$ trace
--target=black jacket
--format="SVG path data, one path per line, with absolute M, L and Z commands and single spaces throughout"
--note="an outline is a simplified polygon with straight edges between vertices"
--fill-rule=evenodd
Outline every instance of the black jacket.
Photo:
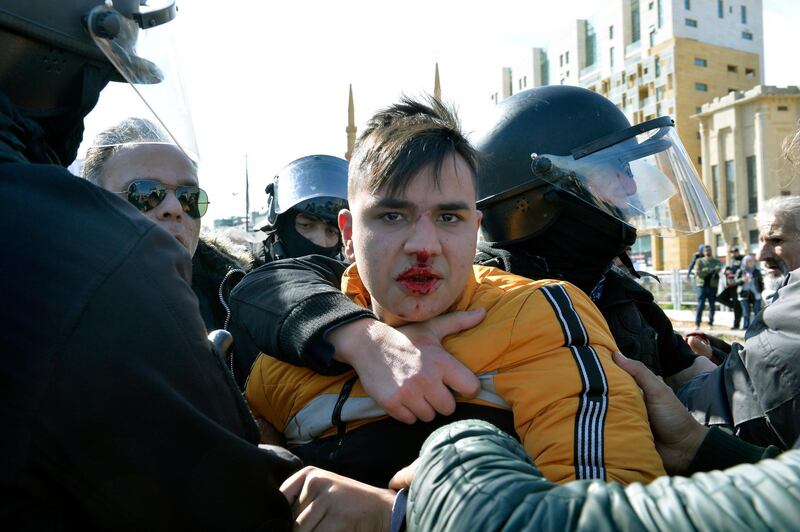
M 64 168 L 50 163 L 39 126 L 19 116 L 5 97 L 0 93 L 0 226 L 7 255 L 0 262 L 0 341 L 3 345 L 0 365 L 0 519 L 7 530 L 133 529 L 138 530 L 221 529 L 290 529 L 291 510 L 276 486 L 299 465 L 287 451 L 258 449 L 258 433 L 239 392 L 220 360 L 212 354 L 190 285 L 190 258 L 174 239 L 118 197 L 68 173 Z
M 247 274 L 232 292 L 230 304 L 232 315 L 229 329 L 235 339 L 236 347 L 232 366 L 237 382 L 243 388 L 251 367 L 260 351 L 285 362 L 307 367 L 321 374 L 332 375 L 346 372 L 350 368 L 332 359 L 333 347 L 324 339 L 324 333 L 331 328 L 364 317 L 377 319 L 371 311 L 354 303 L 340 291 L 340 279 L 346 267 L 341 261 L 319 255 L 313 255 L 301 258 L 273 261 Z
M 231 290 L 243 277 L 252 264 L 252 259 L 245 257 L 238 257 L 233 254 L 237 251 L 230 248 L 227 242 L 217 238 L 201 236 L 195 253 L 192 259 L 192 288 L 198 300 L 201 315 L 208 331 L 224 329 L 228 320 L 228 312 L 221 299 L 228 301 Z

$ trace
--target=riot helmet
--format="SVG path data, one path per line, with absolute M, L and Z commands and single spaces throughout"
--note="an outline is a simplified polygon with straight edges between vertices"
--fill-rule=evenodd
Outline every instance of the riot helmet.
M 625 249 L 636 241 L 636 230 L 650 229 L 663 235 L 694 233 L 719 222 L 719 218 L 678 137 L 671 118 L 663 117 L 632 126 L 623 113 L 609 100 L 593 91 L 573 86 L 547 86 L 521 92 L 500 103 L 476 143 L 482 159 L 478 174 L 478 208 L 483 212 L 482 235 L 491 244 L 520 254 L 528 253 L 543 257 L 554 276 L 561 276 L 590 292 L 617 255 L 630 266 Z
M 338 229 L 338 212 L 347 207 L 347 181 L 348 163 L 344 159 L 327 155 L 310 155 L 291 162 L 274 176 L 273 181 L 266 186 L 267 202 L 267 219 L 259 228 L 268 234 L 265 246 L 268 260 L 317 254 L 333 257 L 340 256 L 342 244 Z M 303 225 L 320 222 L 329 233 L 335 231 L 336 244 L 331 245 L 312 241 L 308 236 L 304 236 Z
M 499 104 L 489 126 L 476 144 L 482 156 L 478 179 L 479 206 L 484 214 L 483 233 L 488 240 L 499 243 L 521 241 L 544 230 L 558 219 L 561 204 L 566 201 L 591 213 L 598 219 L 611 218 L 624 225 L 641 230 L 651 229 L 667 234 L 690 234 L 719 223 L 719 217 L 680 140 L 669 117 L 662 117 L 632 126 L 622 112 L 607 98 L 586 89 L 570 86 L 548 86 L 520 92 Z
M 198 160 L 197 150 L 191 118 L 177 67 L 173 40 L 174 24 L 167 24 L 178 15 L 175 0 L 4 0 L 0 6 L 0 34 L 19 35 L 32 44 L 14 50 L 18 55 L 13 66 L 13 80 L 4 79 L 4 91 L 13 81 L 13 92 L 18 95 L 48 89 L 50 82 L 69 81 L 67 103 L 48 109 L 29 109 L 23 104 L 17 104 L 23 114 L 35 120 L 45 131 L 48 142 L 57 153 L 62 164 L 68 164 L 74 158 L 83 133 L 82 119 L 96 104 L 100 92 L 109 81 L 128 82 L 179 147 L 194 161 Z

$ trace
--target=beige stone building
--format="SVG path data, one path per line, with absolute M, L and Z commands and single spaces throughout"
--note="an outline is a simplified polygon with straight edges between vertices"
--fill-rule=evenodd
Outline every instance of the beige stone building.
M 559 38 L 545 47 L 529 49 L 510 66 L 503 68 L 499 89 L 490 96 L 496 103 L 522 90 L 549 84 L 569 84 L 582 86 L 603 94 L 618 106 L 634 124 L 665 115 L 671 116 L 690 157 L 698 169 L 703 165 L 698 124 L 693 115 L 701 111 L 701 106 L 716 96 L 749 89 L 760 84 L 763 78 L 762 0 L 614 0 L 601 3 L 602 9 L 591 18 L 577 20 L 561 32 Z M 703 233 L 684 238 L 663 238 L 641 233 L 633 252 L 636 258 L 650 269 L 685 268 L 703 238 Z
M 800 195 L 800 174 L 781 157 L 781 147 L 784 139 L 796 129 L 800 120 L 800 88 L 796 86 L 781 88 L 761 85 L 746 91 L 735 91 L 701 106 L 701 111 L 692 117 L 699 121 L 703 180 L 714 201 L 723 220 L 722 225 L 705 232 L 705 241 L 715 247 L 718 256 L 725 256 L 730 247 L 736 246 L 743 250 L 755 251 L 758 241 L 758 230 L 755 217 L 762 202 L 776 195 Z

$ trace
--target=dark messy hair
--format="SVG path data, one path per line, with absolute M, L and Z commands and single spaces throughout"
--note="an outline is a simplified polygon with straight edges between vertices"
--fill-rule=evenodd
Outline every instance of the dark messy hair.
M 425 97 L 422 101 L 403 96 L 399 102 L 378 112 L 369 120 L 366 131 L 359 137 L 349 168 L 348 195 L 351 199 L 357 191 L 365 190 L 373 194 L 381 190 L 391 195 L 404 192 L 409 183 L 410 178 L 427 165 L 433 164 L 434 185 L 438 187 L 441 167 L 446 157 L 460 155 L 466 162 L 471 172 L 471 178 L 475 185 L 478 160 L 477 152 L 462 133 L 456 113 L 437 98 L 430 96 Z

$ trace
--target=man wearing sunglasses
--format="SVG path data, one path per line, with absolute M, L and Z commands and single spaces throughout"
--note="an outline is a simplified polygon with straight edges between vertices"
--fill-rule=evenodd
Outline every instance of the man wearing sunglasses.
M 87 152 L 83 170 L 84 177 L 95 184 L 119 195 L 124 198 L 146 216 L 170 234 L 193 256 L 197 248 L 201 227 L 200 218 L 207 212 L 208 200 L 207 193 L 198 186 L 197 165 L 173 143 L 167 134 L 149 120 L 138 118 L 129 118 L 99 134 Z
M 207 211 L 209 201 L 206 192 L 198 186 L 197 164 L 182 151 L 162 128 L 147 119 L 131 117 L 99 133 L 87 153 L 83 168 L 83 176 L 91 182 L 124 198 L 144 215 L 175 238 L 192 256 L 192 287 L 197 297 L 203 321 L 209 331 L 226 328 L 229 312 L 220 300 L 220 292 L 227 299 L 230 290 L 251 266 L 255 258 L 236 248 L 218 235 L 200 235 L 200 219 Z
M 193 251 L 203 203 L 191 160 L 196 160 L 190 128 L 169 120 L 171 110 L 186 118 L 183 100 L 147 100 L 175 142 L 150 146 L 148 154 L 173 161 L 125 175 L 121 164 L 113 178 L 113 193 L 70 175 L 64 167 L 74 160 L 83 134 L 83 118 L 95 106 L 100 92 L 110 80 L 136 83 L 138 94 L 181 85 L 164 57 L 170 50 L 158 37 L 170 36 L 177 7 L 169 0 L 152 7 L 138 0 L 3 0 L 0 4 L 0 130 L 0 225 L 6 254 L 0 264 L 0 425 L 0 514 L 5 530 L 79 530 L 288 530 L 293 517 L 279 485 L 300 463 L 284 449 L 258 447 L 259 433 L 230 374 L 212 350 L 190 284 L 191 266 L 186 249 Z M 141 210 L 168 221 L 166 233 L 126 201 L 129 195 Z M 123 147 L 110 155 L 109 166 L 133 155 L 134 151 Z

